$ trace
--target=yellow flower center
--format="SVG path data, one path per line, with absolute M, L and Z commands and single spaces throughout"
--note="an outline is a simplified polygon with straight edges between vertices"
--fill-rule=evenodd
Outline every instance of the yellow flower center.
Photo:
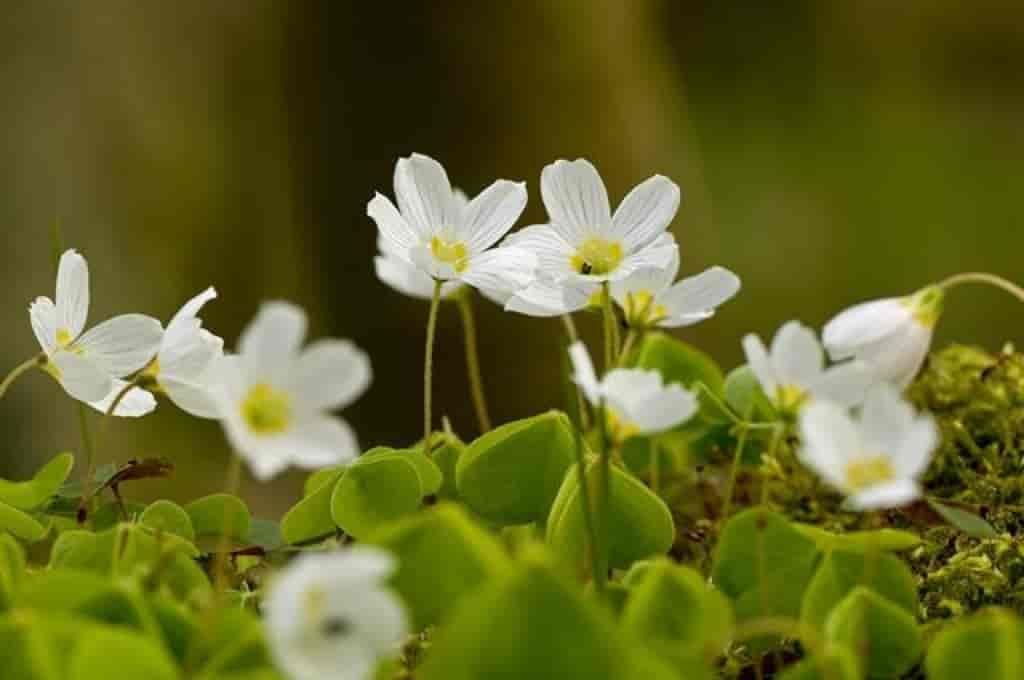
M 655 296 L 650 290 L 641 289 L 627 294 L 625 305 L 626 319 L 630 326 L 637 328 L 655 324 L 669 315 L 664 305 L 654 303 Z
M 69 330 L 65 328 L 61 328 L 56 331 L 56 341 L 58 346 L 62 348 L 66 348 L 70 345 L 74 338 L 72 336 Z
M 639 428 L 633 423 L 622 420 L 612 409 L 606 409 L 606 418 L 607 428 L 609 436 L 612 440 L 620 443 L 633 436 L 639 433 Z
M 586 275 L 604 275 L 613 271 L 619 264 L 623 258 L 623 251 L 620 243 L 606 240 L 601 238 L 595 237 L 584 242 L 571 259 L 571 265 L 574 271 Z
M 807 397 L 807 393 L 801 388 L 794 385 L 781 385 L 777 388 L 776 397 L 776 405 L 780 411 L 788 413 L 795 414 L 803 404 Z
M 889 460 L 882 456 L 875 456 L 852 461 L 847 466 L 845 472 L 846 483 L 850 490 L 857 491 L 885 482 L 893 480 L 895 476 L 895 472 Z
M 266 383 L 260 383 L 253 386 L 242 402 L 240 409 L 243 418 L 253 432 L 259 435 L 266 435 L 279 433 L 287 429 L 292 419 L 292 413 L 290 399 L 288 395 L 275 389 Z
M 468 255 L 467 248 L 464 242 L 460 241 L 449 243 L 436 236 L 431 239 L 430 244 L 431 252 L 436 259 L 452 266 L 457 273 L 463 272 L 468 264 Z

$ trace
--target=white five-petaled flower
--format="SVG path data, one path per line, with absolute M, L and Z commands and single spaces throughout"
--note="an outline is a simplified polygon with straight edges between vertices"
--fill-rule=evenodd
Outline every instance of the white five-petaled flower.
M 357 437 L 345 421 L 327 412 L 348 406 L 365 391 L 371 380 L 371 367 L 367 355 L 347 340 L 325 339 L 317 341 L 300 351 L 306 330 L 306 315 L 299 307 L 285 302 L 270 302 L 263 305 L 256 317 L 242 333 L 237 355 L 226 356 L 219 362 L 216 394 L 219 414 L 233 448 L 245 459 L 256 478 L 269 479 L 291 464 L 306 468 L 324 467 L 355 458 L 358 453 Z
M 917 415 L 890 385 L 880 384 L 870 391 L 857 418 L 852 418 L 844 408 L 831 402 L 817 401 L 810 403 L 800 416 L 802 447 L 799 453 L 802 460 L 832 486 L 847 495 L 850 505 L 861 510 L 901 507 L 922 495 L 918 479 L 926 469 L 939 440 L 936 425 L 929 415 Z
M 379 661 L 398 651 L 398 645 L 409 633 L 409 622 L 401 601 L 384 583 L 397 566 L 390 555 L 375 548 L 358 546 L 331 553 L 302 555 L 274 579 L 264 606 L 268 630 L 268 644 L 280 668 L 293 680 L 368 680 L 372 678 Z
M 697 398 L 679 384 L 664 384 L 661 375 L 655 371 L 617 368 L 609 371 L 599 382 L 586 347 L 580 340 L 570 345 L 569 352 L 574 371 L 573 380 L 577 383 L 589 402 L 596 407 L 605 406 L 607 422 L 611 436 L 620 441 L 635 435 L 653 435 L 669 430 L 686 421 L 696 413 L 698 406 Z
M 538 257 L 537 282 L 515 293 L 506 305 L 507 309 L 530 315 L 547 316 L 572 312 L 590 304 L 601 283 L 620 281 L 643 268 L 665 269 L 677 249 L 672 236 L 667 230 L 680 204 L 680 191 L 675 183 L 660 175 L 653 176 L 633 189 L 612 214 L 605 185 L 593 165 L 582 158 L 572 161 L 560 160 L 545 167 L 541 179 L 542 198 L 549 216 L 549 224 L 529 226 L 512 235 L 506 242 L 509 246 L 531 250 Z
M 398 207 L 378 192 L 368 205 L 367 213 L 376 223 L 384 243 L 380 249 L 391 261 L 413 266 L 433 281 L 458 281 L 482 289 L 511 292 L 528 284 L 534 277 L 536 258 L 527 250 L 510 247 L 492 248 L 509 230 L 522 213 L 527 200 L 525 184 L 502 180 L 496 181 L 468 203 L 461 199 L 451 187 L 444 169 L 438 162 L 420 153 L 397 161 L 394 177 L 394 188 Z M 421 289 L 422 280 L 410 282 L 407 274 L 385 265 L 385 282 L 403 281 L 403 292 Z
M 192 415 L 205 418 L 216 418 L 218 414 L 217 406 L 211 391 L 211 384 L 216 378 L 214 368 L 223 355 L 223 340 L 202 327 L 202 322 L 197 315 L 205 303 L 217 297 L 215 289 L 210 287 L 187 302 L 175 315 L 166 328 L 155 360 L 143 372 L 178 406 Z
M 854 357 L 869 365 L 880 379 L 888 381 L 900 388 L 906 388 L 917 374 L 927 355 L 931 342 L 934 327 L 941 313 L 943 290 L 937 286 L 930 286 L 904 298 L 888 298 L 862 303 L 845 310 L 828 322 L 823 331 L 823 341 L 833 359 L 838 360 Z
M 614 282 L 611 287 L 612 296 L 623 310 L 626 321 L 631 327 L 640 328 L 658 326 L 671 328 L 693 325 L 713 316 L 717 307 L 737 294 L 741 286 L 740 279 L 733 272 L 718 266 L 712 267 L 694 276 L 686 278 L 674 283 L 679 267 L 679 256 L 676 248 L 666 268 L 643 268 L 621 281 Z
M 85 259 L 74 250 L 67 250 L 60 258 L 57 279 L 55 300 L 39 296 L 29 307 L 31 324 L 35 335 L 46 356 L 44 367 L 63 387 L 69 395 L 105 413 L 116 397 L 129 383 L 120 379 L 141 370 L 154 356 L 160 344 L 163 331 L 159 320 L 140 314 L 119 315 L 84 332 L 90 302 L 88 266 Z M 155 409 L 155 399 L 146 391 L 134 387 L 122 399 L 113 415 L 122 416 L 141 416 Z
M 858 362 L 847 362 L 826 368 L 824 351 L 814 332 L 796 321 L 789 321 L 777 331 L 769 351 L 757 335 L 749 334 L 742 341 L 748 363 L 769 399 L 782 411 L 793 412 L 800 408 L 809 397 L 825 399 L 847 406 L 852 406 L 861 402 L 872 382 L 872 372 Z

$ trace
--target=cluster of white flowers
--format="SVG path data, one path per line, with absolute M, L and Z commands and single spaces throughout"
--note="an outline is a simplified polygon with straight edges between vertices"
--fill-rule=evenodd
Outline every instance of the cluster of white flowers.
M 367 389 L 371 376 L 369 357 L 347 340 L 320 340 L 299 353 L 307 322 L 303 310 L 284 302 L 267 302 L 241 336 L 238 354 L 225 354 L 222 339 L 204 328 L 198 312 L 218 294 L 210 287 L 187 302 L 164 329 L 158 320 L 141 314 L 123 314 L 85 331 L 89 302 L 89 271 L 85 258 L 70 249 L 59 260 L 55 300 L 40 296 L 30 306 L 31 326 L 43 351 L 37 363 L 60 383 L 69 395 L 109 415 L 138 417 L 152 412 L 157 404 L 154 395 L 163 394 L 183 410 L 197 417 L 220 419 L 237 453 L 244 458 L 257 478 L 269 479 L 290 464 L 314 469 L 354 458 L 360 450 L 350 426 L 326 411 L 344 408 Z
M 378 229 L 376 272 L 380 280 L 405 295 L 432 301 L 432 322 L 438 302 L 470 287 L 510 311 L 542 317 L 570 314 L 597 305 L 606 311 L 606 366 L 600 379 L 584 344 L 576 340 L 569 349 L 574 381 L 598 414 L 613 446 L 632 436 L 655 436 L 677 427 L 698 413 L 698 397 L 680 384 L 665 384 L 659 372 L 626 367 L 628 352 L 608 340 L 620 320 L 634 332 L 691 325 L 706 319 L 741 289 L 738 276 L 719 266 L 678 281 L 680 251 L 669 228 L 681 202 L 679 186 L 661 175 L 652 176 L 628 193 L 613 213 L 602 178 L 587 160 L 557 161 L 542 169 L 539 188 L 549 221 L 510 232 L 528 204 L 525 183 L 497 180 L 471 200 L 452 186 L 442 165 L 417 153 L 396 162 L 393 202 L 377 193 L 366 208 Z M 223 340 L 202 326 L 199 310 L 218 295 L 211 286 L 188 301 L 164 328 L 158 320 L 137 313 L 118 316 L 87 330 L 89 271 L 84 257 L 69 249 L 60 259 L 55 298 L 38 297 L 30 306 L 31 325 L 43 352 L 32 361 L 56 379 L 69 395 L 108 415 L 138 417 L 153 411 L 161 394 L 193 416 L 219 419 L 233 448 L 259 479 L 269 479 L 290 465 L 314 469 L 346 462 L 360 453 L 356 435 L 345 421 L 330 413 L 347 407 L 369 387 L 372 375 L 369 357 L 348 340 L 323 339 L 304 346 L 307 322 L 303 309 L 287 302 L 266 302 L 240 336 L 236 353 L 225 353 Z M 795 320 L 782 325 L 768 348 L 755 334 L 742 339 L 749 366 L 778 415 L 778 428 L 797 425 L 801 459 L 859 509 L 896 507 L 921 495 L 919 481 L 939 440 L 933 419 L 916 413 L 900 394 L 923 365 L 945 290 L 940 283 L 909 296 L 864 303 L 841 313 L 824 327 L 823 339 Z M 270 645 L 281 667 L 296 679 L 331 677 L 364 680 L 409 631 L 404 608 L 385 583 L 396 567 L 388 555 L 363 547 L 300 558 L 278 576 L 266 601 Z M 425 404 L 427 429 L 430 434 L 429 384 L 432 339 L 428 331 Z M 1 395 L 20 368 L 0 386 Z

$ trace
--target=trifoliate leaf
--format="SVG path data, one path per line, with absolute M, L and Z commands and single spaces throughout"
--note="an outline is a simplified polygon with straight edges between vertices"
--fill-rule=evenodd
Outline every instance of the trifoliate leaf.
M 377 529 L 415 511 L 420 506 L 423 495 L 420 476 L 411 460 L 411 455 L 398 452 L 382 452 L 374 455 L 362 456 L 346 468 L 335 487 L 331 500 L 331 515 L 336 525 L 355 538 L 361 540 Z
M 56 457 L 40 469 L 31 480 L 20 482 L 14 482 L 0 479 L 0 502 L 24 511 L 36 509 L 55 495 L 67 478 L 74 464 L 74 456 L 70 453 L 62 453 Z
M 1010 611 L 993 608 L 954 623 L 937 635 L 930 645 L 924 664 L 928 680 L 1019 680 L 1024 677 L 1024 622 Z
M 875 678 L 891 678 L 900 677 L 914 666 L 920 658 L 923 650 L 923 638 L 914 616 L 898 605 L 867 588 L 858 585 L 832 611 L 826 620 L 824 630 L 827 639 L 847 648 L 856 651 L 866 675 Z
M 189 502 L 184 508 L 192 523 L 196 536 L 221 536 L 227 527 L 229 537 L 242 541 L 249 534 L 251 517 L 247 506 L 244 501 L 236 496 L 224 493 L 217 493 Z
M 150 528 L 179 536 L 192 542 L 195 538 L 195 532 L 189 515 L 180 505 L 168 500 L 158 500 L 150 505 L 144 510 L 139 518 L 139 523 Z
M 332 474 L 319 481 L 316 490 L 308 494 L 285 514 L 280 525 L 282 537 L 289 544 L 303 543 L 337 532 L 337 527 L 331 513 L 331 500 L 338 481 L 344 472 L 344 468 L 332 470 Z

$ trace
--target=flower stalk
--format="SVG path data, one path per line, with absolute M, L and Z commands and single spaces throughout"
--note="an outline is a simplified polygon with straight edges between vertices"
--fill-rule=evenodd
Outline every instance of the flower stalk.
M 475 317 L 471 297 L 467 290 L 466 294 L 456 296 L 463 327 L 467 367 L 471 391 L 471 395 L 479 427 L 481 433 L 485 433 L 492 429 L 488 411 L 479 360 Z
M 1000 276 L 984 272 L 966 272 L 951 276 L 940 282 L 938 286 L 943 289 L 947 290 L 960 285 L 973 283 L 992 286 L 1001 289 L 1024 303 L 1024 288 Z
M 434 338 L 436 331 L 437 316 L 441 295 L 442 281 L 435 279 L 426 332 L 424 367 L 424 387 L 423 404 L 424 434 L 423 441 L 425 450 L 429 450 L 429 441 L 432 429 L 432 379 Z
M 9 388 L 21 375 L 35 367 L 42 365 L 45 360 L 45 353 L 40 353 L 13 368 L 3 380 L 0 384 L 0 398 L 3 398 L 6 392 Z

